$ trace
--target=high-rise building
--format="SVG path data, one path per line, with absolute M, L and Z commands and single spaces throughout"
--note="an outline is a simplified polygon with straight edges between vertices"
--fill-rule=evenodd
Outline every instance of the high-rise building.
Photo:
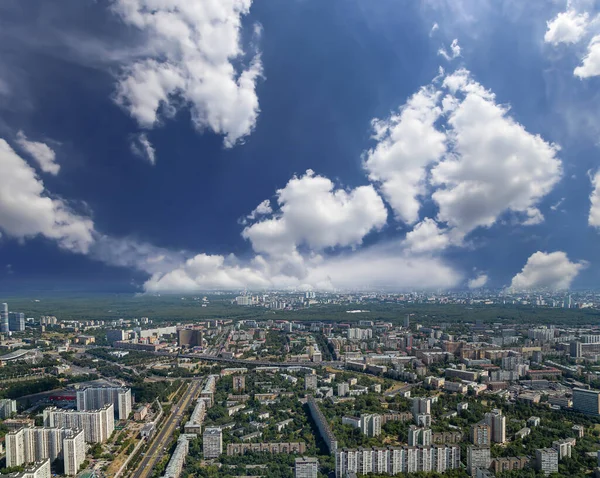
M 67 476 L 76 476 L 81 465 L 85 460 L 86 453 L 86 449 L 84 435 L 84 430 L 79 430 L 63 440 L 63 451 L 64 471 Z
M 404 328 L 410 328 L 410 316 L 411 315 L 407 314 L 404 319 Z
M 416 397 L 418 398 L 413 398 L 412 403 L 412 408 L 413 416 L 415 417 L 420 414 L 431 414 L 431 398 L 426 398 Z
M 598 415 L 600 414 L 600 391 L 583 389 L 579 388 L 573 388 L 573 407 L 576 411 L 587 414 Z
M 318 467 L 319 463 L 317 458 L 311 457 L 303 457 L 295 459 L 295 478 L 317 478 L 318 472 Z
M 119 329 L 116 329 L 112 330 L 108 330 L 106 333 L 106 338 L 108 342 L 112 345 L 116 342 L 122 341 L 127 339 L 128 335 L 124 330 Z
M 362 414 L 360 420 L 360 426 L 362 433 L 370 437 L 379 436 L 381 433 L 382 419 L 381 415 L 375 414 Z
M 54 407 L 46 408 L 43 413 L 44 426 L 48 427 L 53 427 L 83 429 L 86 443 L 101 443 L 107 440 L 112 434 L 114 430 L 114 405 L 111 403 L 98 410 L 80 411 L 68 410 L 64 410 Z
M 485 414 L 484 423 L 490 426 L 491 430 L 491 438 L 493 442 L 498 443 L 506 443 L 506 417 L 502 413 L 501 409 L 495 409 Z
M 6 462 L 8 467 L 19 466 L 28 463 L 40 462 L 48 459 L 52 462 L 59 458 L 63 458 L 65 463 L 65 474 L 72 476 L 76 475 L 85 458 L 85 443 L 83 430 L 65 428 L 43 427 L 27 427 L 12 431 L 6 435 Z
M 491 456 L 489 447 L 481 447 L 469 446 L 467 450 L 467 471 L 471 476 L 475 476 L 478 469 L 488 469 L 491 464 Z
M 5 334 L 10 332 L 9 324 L 9 319 L 8 304 L 6 303 L 2 303 L 0 311 L 0 333 L 1 333 Z
M 233 376 L 233 391 L 236 392 L 243 392 L 245 388 L 245 376 L 241 375 L 237 376 Z
M 51 478 L 52 474 L 51 473 L 50 459 L 46 459 L 46 460 L 32 464 L 32 465 L 25 468 L 23 472 L 18 473 L 10 475 L 11 478 Z
M 558 467 L 559 455 L 556 449 L 550 448 L 546 448 L 542 449 L 536 449 L 536 460 L 535 464 L 537 470 L 542 472 L 547 475 L 553 473 L 558 473 Z
M 9 330 L 17 332 L 24 331 L 25 329 L 25 314 L 17 312 L 9 312 Z
M 77 391 L 77 410 L 83 411 L 86 410 L 97 410 L 108 404 L 113 404 L 115 413 L 117 419 L 123 420 L 128 418 L 132 410 L 132 402 L 131 389 L 123 387 L 87 387 Z
M 316 390 L 318 386 L 318 379 L 316 374 L 308 374 L 306 375 L 305 376 L 305 390 Z
M 199 329 L 180 329 L 177 331 L 178 339 L 178 345 L 181 347 L 199 347 L 203 346 L 203 331 Z
M 573 358 L 581 358 L 582 356 L 582 343 L 579 341 L 574 341 L 570 342 L 570 356 Z
M 203 438 L 203 454 L 205 459 L 210 459 L 219 457 L 222 454 L 223 448 L 222 430 L 218 427 L 208 427 L 204 429 Z
M 337 385 L 337 393 L 339 397 L 343 397 L 346 396 L 349 391 L 349 384 L 346 382 L 344 382 Z
M 0 418 L 5 419 L 10 417 L 17 412 L 17 405 L 16 400 L 6 399 L 0 399 Z
M 408 442 L 409 446 L 431 446 L 432 442 L 432 430 L 429 428 L 423 428 L 412 425 L 409 427 L 408 438 Z
M 490 446 L 491 440 L 491 427 L 484 423 L 479 423 L 471 426 L 471 441 L 475 446 L 480 447 Z

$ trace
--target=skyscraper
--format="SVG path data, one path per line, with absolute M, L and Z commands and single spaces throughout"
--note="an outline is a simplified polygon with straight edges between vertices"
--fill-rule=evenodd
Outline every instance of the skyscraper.
M 9 331 L 25 331 L 25 317 L 24 313 L 10 312 L 9 315 Z
M 9 333 L 9 319 L 8 304 L 6 303 L 2 303 L 2 306 L 0 310 L 0 333 Z
M 318 470 L 318 459 L 313 457 L 303 457 L 295 459 L 295 478 L 317 478 Z

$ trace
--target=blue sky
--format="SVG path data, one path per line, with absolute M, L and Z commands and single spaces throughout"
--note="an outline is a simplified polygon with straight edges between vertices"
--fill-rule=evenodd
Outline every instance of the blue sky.
M 7 290 L 40 289 L 182 292 L 216 289 L 312 288 L 316 289 L 383 288 L 395 290 L 498 287 L 520 288 L 596 288 L 599 276 L 600 180 L 595 181 L 598 168 L 600 47 L 598 7 L 594 1 L 565 1 L 397 0 L 294 0 L 287 2 L 260 0 L 65 0 L 58 5 L 38 0 L 6 0 L 0 7 L 0 169 L 5 184 L 0 190 L 0 287 Z

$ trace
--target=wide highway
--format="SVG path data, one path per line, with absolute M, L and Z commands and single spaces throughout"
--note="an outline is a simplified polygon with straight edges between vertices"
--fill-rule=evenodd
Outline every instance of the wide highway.
M 202 381 L 196 380 L 189 385 L 178 403 L 173 406 L 169 415 L 165 420 L 160 430 L 151 441 L 150 445 L 146 451 L 144 456 L 132 477 L 137 478 L 148 478 L 152 476 L 155 467 L 165 454 L 164 448 L 168 446 L 175 431 L 180 424 L 182 417 L 192 402 L 200 393 Z

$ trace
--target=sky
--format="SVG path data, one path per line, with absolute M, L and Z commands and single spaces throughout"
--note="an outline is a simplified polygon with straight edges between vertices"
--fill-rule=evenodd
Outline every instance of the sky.
M 182 293 L 216 290 L 380 290 L 395 291 L 504 288 L 519 290 L 598 288 L 600 276 L 600 2 L 589 0 L 503 0 L 286 0 L 62 0 L 4 0 L 0 7 L 0 289 L 7 291 L 41 290 Z

